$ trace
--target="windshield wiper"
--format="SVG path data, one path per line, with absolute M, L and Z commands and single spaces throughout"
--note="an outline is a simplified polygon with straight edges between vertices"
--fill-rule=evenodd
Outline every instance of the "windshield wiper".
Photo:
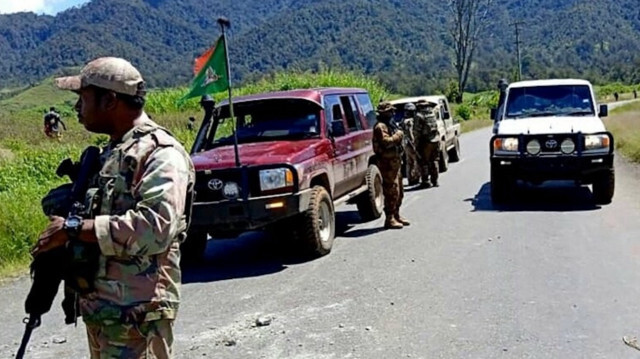
M 562 115 L 571 116 L 585 116 L 589 115 L 590 116 L 594 114 L 590 111 L 573 111 L 575 112 L 570 112 Z
M 527 114 L 526 117 L 542 117 L 555 116 L 559 115 L 557 114 L 559 113 L 548 111 L 544 112 L 538 112 Z

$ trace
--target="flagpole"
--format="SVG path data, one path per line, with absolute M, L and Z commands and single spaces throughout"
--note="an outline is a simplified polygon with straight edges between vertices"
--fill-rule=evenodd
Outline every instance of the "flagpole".
M 219 17 L 217 20 L 221 28 L 225 49 L 226 70 L 227 74 L 228 88 L 228 98 L 230 115 L 233 122 L 234 132 L 234 147 L 235 161 L 236 167 L 240 167 L 241 165 L 238 146 L 237 127 L 237 122 L 235 118 L 233 105 L 232 98 L 232 87 L 229 57 L 225 27 L 230 26 L 230 22 L 227 18 L 223 17 Z

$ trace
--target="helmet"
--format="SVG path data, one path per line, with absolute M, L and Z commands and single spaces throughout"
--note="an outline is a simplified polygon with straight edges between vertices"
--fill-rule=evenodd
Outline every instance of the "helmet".
M 389 102 L 387 101 L 383 101 L 379 103 L 377 107 L 377 112 L 381 114 L 382 113 L 394 112 L 395 111 L 395 107 Z
M 407 103 L 406 105 L 405 103 L 404 110 L 407 111 L 416 111 L 416 106 L 412 103 Z
M 56 110 L 55 107 L 51 106 L 49 110 L 51 111 L 55 111 Z

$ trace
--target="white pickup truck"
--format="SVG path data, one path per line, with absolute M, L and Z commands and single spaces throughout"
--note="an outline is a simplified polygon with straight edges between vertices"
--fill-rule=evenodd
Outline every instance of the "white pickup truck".
M 508 86 L 504 102 L 497 111 L 494 127 L 494 136 L 490 139 L 491 191 L 492 200 L 497 203 L 506 201 L 517 180 L 522 180 L 535 184 L 539 184 L 547 180 L 574 180 L 578 185 L 591 184 L 594 201 L 599 204 L 611 203 L 615 188 L 614 153 L 614 140 L 612 134 L 607 131 L 601 119 L 609 114 L 607 105 L 597 106 L 592 86 L 588 81 L 572 79 L 557 79 L 516 82 Z

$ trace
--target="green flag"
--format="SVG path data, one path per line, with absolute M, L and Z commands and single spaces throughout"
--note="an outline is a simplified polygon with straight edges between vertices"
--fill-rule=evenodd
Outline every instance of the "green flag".
M 195 77 L 191 85 L 189 92 L 179 100 L 179 104 L 189 98 L 225 91 L 229 88 L 229 81 L 227 73 L 227 64 L 225 40 L 224 35 L 221 35 L 213 46 L 202 55 L 195 60 L 194 67 L 194 71 Z

